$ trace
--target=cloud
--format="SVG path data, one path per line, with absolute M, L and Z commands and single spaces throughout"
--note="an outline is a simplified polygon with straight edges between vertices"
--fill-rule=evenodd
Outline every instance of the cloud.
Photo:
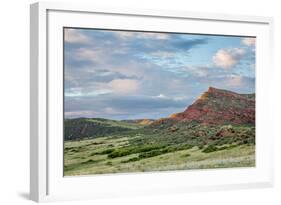
M 183 111 L 198 96 L 210 86 L 231 90 L 244 93 L 254 91 L 255 70 L 249 67 L 255 62 L 254 53 L 250 51 L 255 47 L 245 46 L 239 48 L 242 44 L 242 38 L 225 37 L 197 35 L 136 32 L 107 31 L 91 29 L 78 29 L 77 32 L 70 31 L 67 35 L 65 46 L 65 111 L 67 117 L 102 117 L 112 119 L 158 118 L 168 116 L 173 113 Z M 242 77 L 244 75 L 252 78 Z M 229 69 L 235 66 L 235 69 Z
M 177 100 L 169 98 L 155 98 L 151 96 L 137 95 L 110 95 L 104 95 L 97 98 L 87 97 L 65 97 L 65 112 L 67 118 L 80 117 L 98 117 L 114 119 L 131 119 L 150 118 L 157 119 L 162 117 L 166 117 L 175 112 L 179 112 L 184 110 L 188 104 L 190 104 L 191 100 L 186 98 L 178 98 Z
M 213 57 L 213 61 L 216 66 L 225 69 L 229 69 L 233 67 L 239 63 L 242 58 L 245 54 L 246 53 L 244 49 L 240 48 L 234 48 L 230 49 L 222 49 L 218 50 L 216 54 Z
M 70 111 L 64 112 L 65 117 L 68 118 L 86 117 L 92 117 L 97 115 L 98 113 L 92 110 L 82 110 L 84 111 L 78 110 L 80 111 Z
M 243 77 L 241 76 L 233 76 L 227 80 L 227 85 L 233 87 L 233 86 L 238 87 L 242 86 L 243 82 Z
M 156 39 L 161 40 L 168 39 L 169 37 L 169 35 L 164 33 L 160 33 L 138 32 L 122 31 L 118 31 L 113 33 L 121 39 L 127 40 L 131 38 L 144 39 Z
M 242 44 L 246 45 L 247 46 L 254 46 L 256 43 L 256 38 L 252 38 L 254 37 L 250 38 L 244 38 L 241 40 Z
M 209 84 L 207 85 L 211 86 L 224 89 L 233 91 L 239 93 L 251 93 L 255 92 L 255 78 L 251 77 L 242 76 L 237 74 L 228 74 L 230 75 L 224 74 L 226 75 L 221 75 L 213 76 L 209 79 L 203 79 Z
M 73 55 L 72 53 L 73 57 L 77 60 L 84 61 L 91 61 L 95 63 L 100 63 L 105 62 L 107 58 L 106 57 L 105 52 L 98 50 L 100 49 L 90 48 L 77 48 L 79 49 L 75 49 Z
M 255 92 L 255 78 L 252 78 L 238 75 L 234 75 L 224 80 L 224 84 L 225 88 L 239 93 L 251 93 Z
M 167 98 L 165 99 L 169 98 L 165 95 L 161 93 L 160 94 L 156 96 L 151 96 L 154 98 L 160 98 L 164 99 Z
M 139 87 L 139 84 L 137 80 L 129 79 L 113 79 L 109 84 L 110 88 L 117 94 L 132 94 L 138 91 Z
M 131 67 L 125 72 L 130 73 L 141 73 L 142 68 L 148 63 L 151 64 L 155 64 L 165 69 L 168 67 L 174 67 L 184 63 L 191 49 L 208 43 L 208 38 L 199 36 L 192 38 L 186 38 L 184 34 L 173 34 L 159 33 L 137 32 L 111 31 L 94 31 L 88 30 L 84 31 L 79 30 L 80 33 L 91 39 L 91 42 L 86 44 L 65 44 L 65 62 L 79 68 L 87 66 L 98 67 L 109 69 L 122 68 Z M 116 38 L 120 35 L 129 37 L 127 38 Z M 133 63 L 135 68 L 131 69 Z
M 104 113 L 110 115 L 114 115 L 127 114 L 126 112 L 118 110 L 112 107 L 107 107 L 105 108 L 104 109 Z
M 96 96 L 112 93 L 112 91 L 110 90 L 102 89 L 89 92 L 85 92 L 81 91 L 81 89 L 77 88 L 79 89 L 70 89 L 70 91 L 66 91 L 65 94 L 65 96 L 70 97 L 75 97 L 92 96 Z
M 208 43 L 209 39 L 205 37 L 205 38 L 200 37 L 202 38 L 192 39 L 185 39 L 181 36 L 177 37 L 179 38 L 173 38 L 175 39 L 171 41 L 171 45 L 173 48 L 185 50 L 186 51 L 191 49 L 200 45 L 204 45 Z
M 160 50 L 156 51 L 149 54 L 155 57 L 166 58 L 170 58 L 175 56 L 175 53 L 173 52 L 163 51 L 158 51 Z
M 186 100 L 186 101 L 190 100 L 189 97 L 183 95 L 179 96 L 172 96 L 174 97 L 167 96 L 164 94 L 160 93 L 159 95 L 155 96 L 151 96 L 151 98 L 157 99 L 170 100 L 174 102 L 178 101 L 182 101 Z
M 90 42 L 90 38 L 87 36 L 81 33 L 79 30 L 75 29 L 65 29 L 64 32 L 64 40 L 69 43 L 88 43 Z
M 214 71 L 213 67 L 209 66 L 210 65 L 204 66 L 198 65 L 200 66 L 187 66 L 183 67 L 183 71 L 189 74 L 189 75 L 193 75 L 195 77 L 199 77 L 201 78 L 210 76 L 211 73 L 212 75 L 211 71 Z

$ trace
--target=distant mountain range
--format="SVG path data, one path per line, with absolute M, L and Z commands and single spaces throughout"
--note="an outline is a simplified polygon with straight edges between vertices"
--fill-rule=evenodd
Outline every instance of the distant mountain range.
M 131 132 L 129 131 L 145 128 L 150 128 L 157 129 L 158 125 L 166 124 L 167 126 L 178 123 L 182 124 L 185 123 L 194 122 L 206 125 L 226 125 L 230 124 L 235 125 L 255 125 L 255 94 L 239 94 L 231 91 L 219 89 L 210 86 L 209 89 L 200 96 L 193 104 L 189 106 L 182 112 L 173 114 L 166 118 L 162 118 L 157 120 L 147 119 L 126 120 L 118 121 L 99 118 L 89 118 L 67 119 L 64 122 L 64 136 L 65 140 L 100 137 L 104 136 L 117 134 L 121 132 Z

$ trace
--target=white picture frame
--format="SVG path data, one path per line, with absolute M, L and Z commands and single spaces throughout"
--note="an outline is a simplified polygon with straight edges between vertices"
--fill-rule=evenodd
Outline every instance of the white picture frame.
M 62 3 L 43 3 L 31 4 L 30 27 L 30 60 L 31 70 L 30 75 L 31 79 L 30 86 L 30 116 L 31 120 L 30 135 L 30 198 L 36 202 L 57 200 L 90 199 L 108 197 L 168 193 L 176 193 L 194 191 L 219 190 L 243 188 L 264 187 L 273 187 L 273 130 L 268 128 L 273 114 L 262 108 L 270 105 L 267 93 L 270 88 L 270 80 L 272 68 L 273 32 L 273 18 L 267 17 L 247 16 L 176 11 L 166 11 L 112 8 L 98 8 L 93 5 Z M 62 112 L 63 80 L 62 35 L 63 26 L 76 27 L 82 27 L 136 30 L 169 31 L 214 34 L 247 35 L 257 37 L 257 75 L 256 85 L 257 97 L 256 114 L 257 118 L 256 127 L 257 142 L 256 147 L 256 156 L 257 162 L 255 168 L 246 168 L 161 172 L 122 174 L 116 174 L 76 177 L 63 177 L 63 161 Z

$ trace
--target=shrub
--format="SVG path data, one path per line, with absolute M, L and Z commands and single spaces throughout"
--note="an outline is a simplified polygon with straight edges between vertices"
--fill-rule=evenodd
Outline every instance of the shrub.
M 139 153 L 148 152 L 154 150 L 160 149 L 164 147 L 163 145 L 145 145 L 141 146 L 133 146 L 121 148 L 114 150 L 108 154 L 109 159 L 110 158 L 113 158 L 120 157 L 132 154 Z
M 138 157 L 135 157 L 131 158 L 127 160 L 121 161 L 121 163 L 125 163 L 132 162 L 140 160 L 140 158 Z
M 110 161 L 106 162 L 106 165 L 112 165 L 112 163 L 113 162 Z
M 228 150 L 234 148 L 238 146 L 237 144 L 232 144 L 234 145 L 229 145 L 227 148 Z
M 115 150 L 113 149 L 107 149 L 103 151 L 98 154 L 104 155 L 102 154 L 109 154 L 113 152 Z
M 200 149 L 203 149 L 205 147 L 203 146 L 205 145 L 202 144 L 198 145 L 199 150 Z
M 214 145 L 209 145 L 209 146 L 202 151 L 202 152 L 207 153 L 213 152 L 218 150 L 218 148 Z
M 143 153 L 142 152 L 139 156 L 140 159 L 145 158 L 153 157 L 156 156 L 160 155 L 164 153 L 168 153 L 167 152 L 166 150 L 154 150 L 152 151 Z
M 91 159 L 88 160 L 83 162 L 80 164 L 85 164 L 93 163 L 97 162 Z
M 192 155 L 188 153 L 183 155 L 181 156 L 183 157 L 188 157 Z
M 109 154 L 108 155 L 109 158 L 115 158 L 125 156 L 131 154 L 131 151 L 127 149 L 118 149 L 120 150 L 115 150 Z
M 217 148 L 217 150 L 224 150 L 229 148 L 231 146 L 224 146 Z

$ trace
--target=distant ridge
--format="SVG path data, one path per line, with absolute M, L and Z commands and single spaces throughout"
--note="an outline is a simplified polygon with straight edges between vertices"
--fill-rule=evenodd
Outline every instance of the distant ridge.
M 149 125 L 155 121 L 156 120 L 150 119 L 137 119 L 133 120 L 121 120 L 124 122 L 132 123 L 136 123 L 140 125 Z

